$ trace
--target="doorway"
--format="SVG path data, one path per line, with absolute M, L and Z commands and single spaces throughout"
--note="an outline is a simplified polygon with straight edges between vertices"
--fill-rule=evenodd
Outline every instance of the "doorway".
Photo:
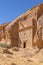
M 26 43 L 24 41 L 23 48 L 26 48 Z

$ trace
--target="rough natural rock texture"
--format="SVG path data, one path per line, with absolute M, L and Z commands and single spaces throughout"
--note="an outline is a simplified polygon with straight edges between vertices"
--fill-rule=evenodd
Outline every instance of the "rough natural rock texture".
M 34 46 L 32 47 L 37 46 L 40 48 L 42 48 L 43 46 L 43 4 L 42 4 L 40 5 L 39 5 L 35 7 L 34 7 L 20 16 L 15 20 L 10 23 L 10 24 L 5 27 L 5 39 L 7 44 L 10 44 L 11 47 L 15 46 L 23 48 L 28 48 Z M 3 30 L 2 29 L 2 31 L 3 31 Z
M 12 49 L 8 49 L 7 52 L 5 48 L 0 48 L 0 52 L 1 50 L 0 55 L 0 65 L 43 65 L 43 49 L 40 50 L 40 52 L 38 48 L 34 48 L 36 49 L 33 48 L 29 49 L 19 48 L 19 51 L 18 51 L 13 50 L 13 47 Z M 4 52 L 3 54 L 3 50 L 5 50 Z M 9 54 L 9 52 L 10 52 L 10 53 Z M 11 53 L 12 53 L 12 54 L 11 55 Z
M 0 27 L 0 43 L 5 43 L 6 38 L 5 33 L 5 27 L 10 23 L 3 23 L 5 24 L 1 24 Z

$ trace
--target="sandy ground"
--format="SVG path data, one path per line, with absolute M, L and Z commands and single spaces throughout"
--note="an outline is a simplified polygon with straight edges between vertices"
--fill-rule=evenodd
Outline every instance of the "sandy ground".
M 41 49 L 39 50 L 38 48 L 37 49 L 34 49 L 32 48 L 32 49 L 19 49 L 19 50 L 16 49 L 16 50 L 15 49 L 8 49 L 8 51 L 7 52 L 3 52 L 3 50 L 5 50 L 5 49 L 0 48 L 0 65 L 43 65 L 43 49 Z M 8 53 L 7 53 L 8 52 Z

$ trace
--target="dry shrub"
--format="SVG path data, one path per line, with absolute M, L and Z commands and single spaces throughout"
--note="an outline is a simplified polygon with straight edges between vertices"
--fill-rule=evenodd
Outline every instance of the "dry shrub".
M 0 47 L 6 48 L 10 48 L 10 46 L 8 44 L 4 43 L 5 44 L 1 43 L 0 42 Z

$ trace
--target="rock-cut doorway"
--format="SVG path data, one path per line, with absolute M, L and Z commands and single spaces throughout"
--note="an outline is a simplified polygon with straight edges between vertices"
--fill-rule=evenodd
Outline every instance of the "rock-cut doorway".
M 23 43 L 23 48 L 26 48 L 26 42 Z

